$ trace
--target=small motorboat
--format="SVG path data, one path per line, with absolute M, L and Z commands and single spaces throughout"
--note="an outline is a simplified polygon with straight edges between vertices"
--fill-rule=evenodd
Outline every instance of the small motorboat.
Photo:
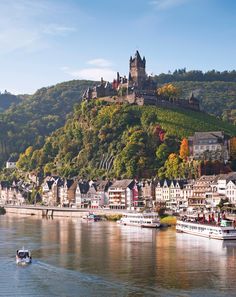
M 101 217 L 100 216 L 93 213 L 90 213 L 82 217 L 84 219 L 88 221 L 91 221 L 96 222 L 101 220 Z
M 31 263 L 32 261 L 31 252 L 28 250 L 23 248 L 18 250 L 17 249 L 16 256 L 16 264 L 26 265 Z

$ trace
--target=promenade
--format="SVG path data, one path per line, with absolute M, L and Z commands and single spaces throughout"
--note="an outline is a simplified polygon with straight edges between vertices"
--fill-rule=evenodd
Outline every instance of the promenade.
M 41 217 L 71 217 L 75 218 L 78 217 L 78 218 L 82 217 L 90 212 L 93 212 L 99 215 L 111 215 L 120 214 L 125 212 L 128 210 L 123 210 L 101 209 L 95 209 L 89 208 L 83 209 L 64 207 L 59 207 L 37 206 L 32 205 L 26 206 L 22 206 L 4 205 L 4 209 L 5 208 L 7 213 L 13 213 L 21 215 L 35 215 Z

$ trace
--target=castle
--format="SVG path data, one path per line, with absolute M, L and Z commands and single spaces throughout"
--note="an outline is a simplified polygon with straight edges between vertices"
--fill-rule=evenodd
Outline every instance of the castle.
M 131 104 L 142 105 L 154 105 L 168 107 L 172 108 L 175 106 L 196 110 L 200 110 L 199 101 L 194 97 L 193 92 L 188 100 L 180 99 L 172 101 L 157 94 L 156 87 L 157 89 L 157 84 L 154 79 L 146 74 L 146 61 L 145 57 L 142 58 L 137 50 L 133 58 L 131 55 L 129 62 L 129 73 L 128 78 L 125 76 L 121 77 L 118 71 L 117 76 L 112 83 L 106 82 L 101 78 L 100 84 L 86 90 L 83 95 L 83 99 L 90 100 L 99 98 L 106 101 L 113 102 L 127 103 Z

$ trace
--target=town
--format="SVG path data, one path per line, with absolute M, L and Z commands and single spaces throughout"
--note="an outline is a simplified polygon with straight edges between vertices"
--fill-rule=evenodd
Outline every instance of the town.
M 85 180 L 76 178 L 72 179 L 64 179 L 58 176 L 48 176 L 40 182 L 38 176 L 32 173 L 29 174 L 27 182 L 21 180 L 15 181 L 11 184 L 6 181 L 0 181 L 0 201 L 1 205 L 16 205 L 37 204 L 56 207 L 69 207 L 87 209 L 99 209 L 103 208 L 117 210 L 117 209 L 138 210 L 144 208 L 154 209 L 159 206 L 174 213 L 189 208 L 202 210 L 215 211 L 220 204 L 227 210 L 233 212 L 236 201 L 236 172 L 228 172 L 228 173 L 209 175 L 202 175 L 196 179 L 190 179 L 160 180 L 156 178 L 139 180 L 133 179 L 111 180 Z M 216 131 L 214 132 L 196 132 L 193 136 L 189 137 L 190 157 L 188 158 L 197 160 L 206 158 L 220 161 L 224 163 L 229 160 L 229 141 L 222 131 Z M 6 162 L 6 167 L 10 170 L 16 168 L 16 160 L 11 158 Z

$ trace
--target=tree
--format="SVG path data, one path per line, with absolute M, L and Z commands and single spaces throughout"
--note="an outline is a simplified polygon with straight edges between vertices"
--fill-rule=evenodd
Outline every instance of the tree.
M 170 100 L 173 100 L 178 98 L 181 92 L 179 88 L 170 83 L 169 83 L 157 89 L 157 94 L 166 98 Z
M 189 151 L 188 140 L 185 138 L 183 138 L 181 143 L 180 148 L 179 155 L 181 159 L 186 160 L 189 155 Z
M 234 160 L 236 159 L 236 137 L 234 137 L 230 139 L 230 157 L 233 161 Z

